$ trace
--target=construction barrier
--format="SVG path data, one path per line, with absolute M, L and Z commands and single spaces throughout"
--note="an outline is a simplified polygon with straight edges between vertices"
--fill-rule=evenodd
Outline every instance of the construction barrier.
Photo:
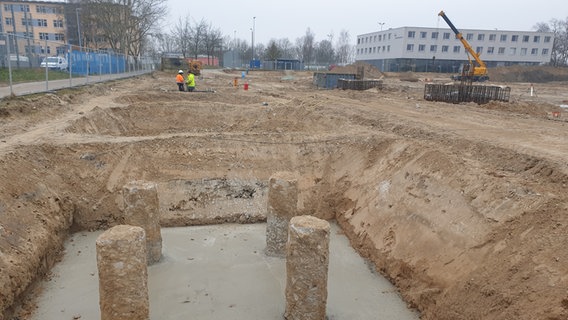
M 484 104 L 490 101 L 501 101 L 508 102 L 510 98 L 510 87 L 463 84 L 425 84 L 424 99 L 430 101 L 437 101 L 454 103 L 469 102 L 474 102 L 480 104 Z

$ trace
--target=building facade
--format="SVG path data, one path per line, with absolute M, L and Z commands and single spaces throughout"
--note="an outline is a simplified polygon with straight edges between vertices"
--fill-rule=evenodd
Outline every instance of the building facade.
M 356 60 L 374 65 L 382 71 L 391 72 L 411 71 L 418 72 L 458 72 L 462 64 L 467 61 L 467 51 L 451 29 L 415 27 L 401 27 L 357 36 L 356 55 Z M 550 62 L 554 38 L 552 32 L 509 31 L 464 29 L 460 30 L 463 36 L 489 68 L 498 66 L 521 65 L 540 65 Z
M 10 35 L 10 50 L 11 54 L 29 57 L 32 56 L 52 56 L 61 55 L 66 52 L 67 33 L 65 14 L 65 3 L 61 2 L 17 1 L 0 1 L 0 32 Z M 4 41 L 3 45 L 7 45 Z

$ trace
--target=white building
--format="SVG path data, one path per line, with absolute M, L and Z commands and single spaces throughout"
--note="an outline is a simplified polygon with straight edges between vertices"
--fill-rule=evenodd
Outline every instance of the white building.
M 467 59 L 467 51 L 451 29 L 412 27 L 402 27 L 357 36 L 356 55 L 356 61 L 366 62 L 377 67 L 382 71 L 407 71 L 426 72 L 430 71 L 443 72 L 458 72 L 460 67 Z M 486 64 L 488 68 L 500 66 L 519 65 L 540 65 L 550 62 L 553 43 L 553 33 L 547 32 L 483 30 L 464 29 L 459 31 L 475 51 L 479 53 L 481 58 Z

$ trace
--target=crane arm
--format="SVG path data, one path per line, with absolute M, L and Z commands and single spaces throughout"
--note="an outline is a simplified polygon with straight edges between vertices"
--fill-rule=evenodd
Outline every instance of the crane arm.
M 480 58 L 478 53 L 474 51 L 470 44 L 465 40 L 461 32 L 456 28 L 443 11 L 440 11 L 439 16 L 441 16 L 450 27 L 453 31 L 458 39 L 460 40 L 464 47 L 471 56 L 472 56 L 482 69 L 486 69 L 486 65 Z

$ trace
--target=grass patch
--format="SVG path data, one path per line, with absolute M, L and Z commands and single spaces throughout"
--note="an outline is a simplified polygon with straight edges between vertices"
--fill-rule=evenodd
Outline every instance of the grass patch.
M 45 68 L 21 68 L 17 69 L 12 69 L 12 79 L 13 83 L 15 83 L 45 81 L 46 77 Z M 48 79 L 52 80 L 69 79 L 69 72 L 65 71 L 48 70 Z M 0 68 L 0 85 L 9 85 L 9 75 L 8 68 Z

